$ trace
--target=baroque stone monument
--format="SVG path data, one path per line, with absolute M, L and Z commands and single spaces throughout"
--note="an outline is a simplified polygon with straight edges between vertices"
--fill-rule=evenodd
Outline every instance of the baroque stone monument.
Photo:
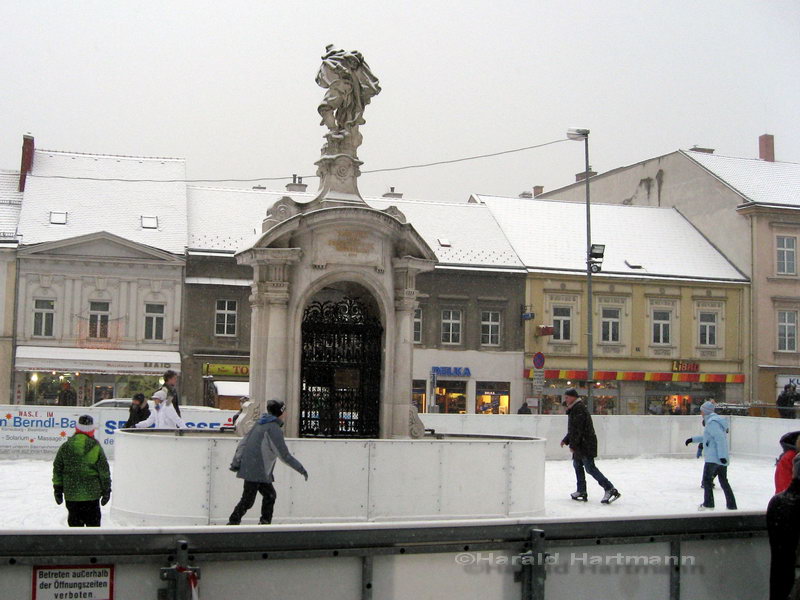
M 250 396 L 262 412 L 270 398 L 286 399 L 288 436 L 370 438 L 421 436 L 421 424 L 411 404 L 413 312 L 417 304 L 416 274 L 434 269 L 436 255 L 394 205 L 380 211 L 367 205 L 356 187 L 361 164 L 356 153 L 363 139 L 358 127 L 365 124 L 364 108 L 382 89 L 360 52 L 340 50 L 328 45 L 315 81 L 326 90 L 318 111 L 327 130 L 320 158 L 316 163 L 321 186 L 312 202 L 285 196 L 268 208 L 259 239 L 236 255 L 238 263 L 252 266 Z

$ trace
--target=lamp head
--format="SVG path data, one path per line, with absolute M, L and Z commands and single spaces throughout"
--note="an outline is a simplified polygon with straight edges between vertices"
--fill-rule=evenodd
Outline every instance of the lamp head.
M 582 141 L 588 138 L 590 131 L 589 129 L 581 128 L 569 128 L 567 131 L 567 135 L 568 139 L 578 141 Z

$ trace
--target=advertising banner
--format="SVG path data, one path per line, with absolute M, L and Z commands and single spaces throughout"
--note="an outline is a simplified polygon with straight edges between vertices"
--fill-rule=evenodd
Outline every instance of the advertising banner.
M 68 407 L 36 405 L 0 405 L 0 459 L 5 458 L 23 457 L 50 459 L 54 457 L 61 443 L 74 433 L 78 417 L 83 414 L 91 414 L 98 425 L 95 437 L 103 446 L 105 453 L 109 458 L 113 458 L 114 435 L 127 421 L 129 413 L 128 408 L 112 408 Z M 202 407 L 180 406 L 181 414 L 188 428 L 207 429 L 214 429 L 231 424 L 236 411 Z

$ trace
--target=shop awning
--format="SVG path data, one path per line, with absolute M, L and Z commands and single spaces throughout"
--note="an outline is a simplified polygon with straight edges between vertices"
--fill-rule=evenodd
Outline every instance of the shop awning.
M 697 373 L 673 372 L 633 372 L 611 371 L 594 371 L 594 381 L 644 381 L 667 382 L 692 382 L 715 383 L 745 383 L 745 375 L 741 374 Z M 570 370 L 544 369 L 544 379 L 587 380 L 587 370 Z M 524 377 L 531 380 L 534 376 L 534 369 L 524 369 Z
M 225 396 L 236 397 L 249 396 L 249 382 L 245 381 L 213 381 L 217 389 L 218 396 Z
M 116 374 L 161 375 L 168 369 L 180 372 L 181 360 L 178 352 L 122 350 L 35 346 L 20 346 L 16 348 L 15 371 L 50 371 Z

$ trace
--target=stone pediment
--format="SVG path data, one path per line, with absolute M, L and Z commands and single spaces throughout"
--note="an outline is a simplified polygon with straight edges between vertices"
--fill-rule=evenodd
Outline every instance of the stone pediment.
M 21 257 L 40 258 L 58 258 L 91 260 L 150 261 L 162 261 L 168 264 L 182 264 L 182 259 L 171 254 L 106 232 L 100 232 L 53 242 L 48 242 L 22 248 L 18 253 Z

